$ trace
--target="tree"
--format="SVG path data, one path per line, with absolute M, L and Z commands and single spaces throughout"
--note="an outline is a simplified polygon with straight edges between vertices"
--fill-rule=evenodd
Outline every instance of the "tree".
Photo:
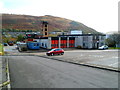
M 110 38 L 107 38 L 105 41 L 108 46 L 110 47 L 114 47 L 115 46 L 115 42 Z
M 0 43 L 2 43 L 2 32 L 0 30 Z
M 106 44 L 109 46 L 113 47 L 114 45 L 114 47 L 118 44 L 120 44 L 120 34 L 114 34 L 110 35 L 110 37 L 106 39 Z
M 20 35 L 17 36 L 17 41 L 23 41 L 24 37 L 24 36 L 20 34 Z
M 4 43 L 8 43 L 10 40 L 10 38 L 8 37 L 2 37 Z

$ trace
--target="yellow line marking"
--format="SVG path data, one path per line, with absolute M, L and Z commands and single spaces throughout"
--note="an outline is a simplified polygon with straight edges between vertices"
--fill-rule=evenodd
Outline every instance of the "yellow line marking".
M 9 83 L 10 85 L 10 81 L 7 81 L 5 82 L 1 84 L 0 83 L 0 87 L 3 87 L 8 85 Z

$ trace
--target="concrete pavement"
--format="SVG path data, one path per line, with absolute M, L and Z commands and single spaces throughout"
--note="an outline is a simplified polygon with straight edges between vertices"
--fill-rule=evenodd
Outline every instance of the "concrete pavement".
M 5 89 L 10 89 L 10 84 L 9 71 L 8 60 L 6 59 L 9 59 L 5 56 L 0 56 L 0 90 Z
M 2 84 L 2 57 L 0 55 L 0 84 Z M 1 87 L 0 87 L 0 90 L 3 88 Z

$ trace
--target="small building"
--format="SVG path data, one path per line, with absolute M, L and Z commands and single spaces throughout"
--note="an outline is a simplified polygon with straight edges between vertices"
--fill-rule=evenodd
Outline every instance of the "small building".
M 67 35 L 69 33 L 66 31 L 53 31 L 48 34 L 57 35 Z
M 70 33 L 68 34 L 73 35 L 82 34 L 82 31 L 80 30 L 72 30 L 68 32 Z

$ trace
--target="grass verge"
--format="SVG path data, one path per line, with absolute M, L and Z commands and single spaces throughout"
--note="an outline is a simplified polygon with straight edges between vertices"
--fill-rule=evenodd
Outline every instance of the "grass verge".
M 0 55 L 4 55 L 3 45 L 1 43 L 0 46 Z
M 109 47 L 109 49 L 120 49 L 120 47 Z

